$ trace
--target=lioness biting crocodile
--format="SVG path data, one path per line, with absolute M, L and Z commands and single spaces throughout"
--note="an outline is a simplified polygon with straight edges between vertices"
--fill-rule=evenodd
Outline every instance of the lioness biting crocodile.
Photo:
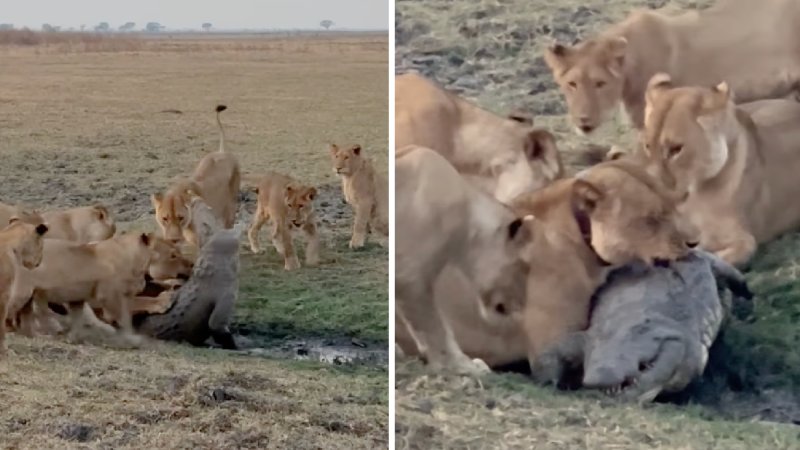
M 173 294 L 171 306 L 162 314 L 138 315 L 134 317 L 134 326 L 137 332 L 152 337 L 163 340 L 184 341 L 196 346 L 203 345 L 209 337 L 225 349 L 236 349 L 237 345 L 229 329 L 238 290 L 239 250 L 239 239 L 242 229 L 241 224 L 231 229 L 223 229 L 216 232 L 201 250 L 189 280 Z
M 679 392 L 703 373 L 708 359 L 708 352 L 718 333 L 724 314 L 718 291 L 717 278 L 737 297 L 751 299 L 752 295 L 741 273 L 718 257 L 708 252 L 693 250 L 688 256 L 665 267 L 648 268 L 640 266 L 627 266 L 612 273 L 606 284 L 597 291 L 589 328 L 585 331 L 572 333 L 544 352 L 532 367 L 533 378 L 542 383 L 560 383 L 571 371 L 583 371 L 582 383 L 585 388 L 599 389 L 624 398 L 648 403 L 661 393 Z

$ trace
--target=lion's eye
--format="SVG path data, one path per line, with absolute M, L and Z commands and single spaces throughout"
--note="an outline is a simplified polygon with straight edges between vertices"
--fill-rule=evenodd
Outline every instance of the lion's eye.
M 606 84 L 606 82 L 601 80 L 595 82 L 595 86 L 598 88 L 601 88 L 605 86 Z
M 653 216 L 649 216 L 644 219 L 645 224 L 648 228 L 652 229 L 656 229 L 659 227 L 660 223 L 660 219 L 656 217 Z
M 577 87 L 577 83 L 573 81 L 569 81 L 571 82 L 568 82 L 569 87 L 573 88 L 573 89 Z
M 164 216 L 166 217 L 162 217 L 162 221 L 164 222 L 168 222 L 168 217 Z

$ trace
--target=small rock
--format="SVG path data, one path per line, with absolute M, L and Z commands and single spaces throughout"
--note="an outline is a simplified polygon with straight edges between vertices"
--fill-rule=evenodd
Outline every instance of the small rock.
M 426 55 L 422 56 L 413 57 L 412 61 L 414 64 L 426 66 L 438 66 L 442 58 L 441 56 L 437 55 Z
M 489 399 L 487 399 L 485 403 L 485 407 L 490 410 L 493 410 L 497 405 L 497 403 L 495 399 L 491 398 Z
M 472 90 L 479 90 L 482 84 L 476 77 L 470 76 L 463 76 L 458 79 L 454 84 L 455 87 Z
M 94 427 L 88 425 L 76 424 L 68 424 L 60 429 L 57 436 L 64 440 L 80 442 L 87 442 L 92 439 L 94 432 Z
M 425 414 L 431 414 L 432 411 L 434 406 L 432 401 L 429 399 L 423 399 L 418 402 L 417 403 L 414 409 Z

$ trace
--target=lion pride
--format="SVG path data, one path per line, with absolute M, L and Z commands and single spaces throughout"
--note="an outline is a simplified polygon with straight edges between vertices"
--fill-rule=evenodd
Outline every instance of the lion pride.
M 544 57 L 565 98 L 572 122 L 580 133 L 590 133 L 607 121 L 621 102 L 634 125 L 638 130 L 644 127 L 645 91 L 649 79 L 658 72 L 668 73 L 677 85 L 715 85 L 724 80 L 737 92 L 737 101 L 743 103 L 759 99 L 783 97 L 797 91 L 800 78 L 800 2 L 793 0 L 774 0 L 755 2 L 748 0 L 720 0 L 707 10 L 671 15 L 656 11 L 633 11 L 627 18 L 594 37 L 572 46 L 556 44 L 546 50 Z
M 533 128 L 531 120 L 520 116 L 500 117 L 465 100 L 415 73 L 409 73 L 395 77 L 395 150 L 410 145 L 419 145 L 437 151 L 454 166 L 459 173 L 486 189 L 502 202 L 507 202 L 521 193 L 537 189 L 562 175 L 562 165 L 554 137 L 547 131 Z

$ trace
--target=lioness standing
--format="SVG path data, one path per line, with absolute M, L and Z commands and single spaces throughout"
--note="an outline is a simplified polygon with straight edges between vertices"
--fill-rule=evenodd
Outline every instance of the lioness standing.
M 759 99 L 784 97 L 800 88 L 800 3 L 795 0 L 771 0 L 755 2 L 748 0 L 719 0 L 717 4 L 700 12 L 693 11 L 673 16 L 653 11 L 634 11 L 624 20 L 597 36 L 573 46 L 557 44 L 546 50 L 544 57 L 565 98 L 573 124 L 580 133 L 590 133 L 608 120 L 616 107 L 622 102 L 634 127 L 641 130 L 644 126 L 645 104 L 644 95 L 648 80 L 658 72 L 669 73 L 676 86 L 685 85 L 712 86 L 726 80 L 737 93 L 737 101 L 743 103 Z
M 519 305 L 526 296 L 526 278 L 528 263 L 522 257 L 531 237 L 527 224 L 504 205 L 464 180 L 452 166 L 437 152 L 423 147 L 409 146 L 396 150 L 397 235 L 396 240 L 396 301 L 398 317 L 413 337 L 415 346 L 426 358 L 429 366 L 435 371 L 450 370 L 465 374 L 475 374 L 489 371 L 484 362 L 471 360 L 463 353 L 434 301 L 433 284 L 446 265 L 451 264 L 465 273 L 477 290 L 480 309 L 487 318 L 498 308 L 509 314 L 521 309 Z M 451 299 L 458 303 L 468 299 Z
M 19 272 L 26 269 L 30 270 L 38 267 L 42 260 L 43 246 L 43 235 L 49 230 L 45 224 L 34 225 L 11 219 L 11 223 L 0 230 L 0 358 L 7 353 L 7 345 L 5 341 L 7 313 L 12 305 L 10 304 L 14 298 L 14 292 L 17 288 Z
M 198 246 L 198 240 L 191 225 L 192 221 L 190 203 L 192 196 L 200 196 L 222 222 L 225 228 L 231 228 L 234 224 L 240 186 L 240 167 L 236 157 L 225 150 L 225 134 L 220 118 L 220 113 L 228 108 L 220 104 L 216 109 L 216 118 L 219 129 L 219 148 L 218 152 L 208 154 L 200 160 L 191 178 L 178 181 L 163 194 L 154 194 L 150 197 L 156 212 L 155 218 L 165 238 L 174 242 L 179 242 L 184 239 L 194 245 Z
M 362 155 L 361 145 L 355 145 L 349 148 L 341 149 L 335 144 L 330 144 L 330 151 L 333 162 L 333 169 L 342 179 L 342 190 L 347 203 L 351 205 L 354 211 L 354 219 L 352 237 L 349 244 L 350 248 L 360 248 L 364 246 L 368 228 L 387 236 L 389 231 L 388 210 L 388 183 L 385 177 L 378 173 L 374 168 L 370 160 Z

